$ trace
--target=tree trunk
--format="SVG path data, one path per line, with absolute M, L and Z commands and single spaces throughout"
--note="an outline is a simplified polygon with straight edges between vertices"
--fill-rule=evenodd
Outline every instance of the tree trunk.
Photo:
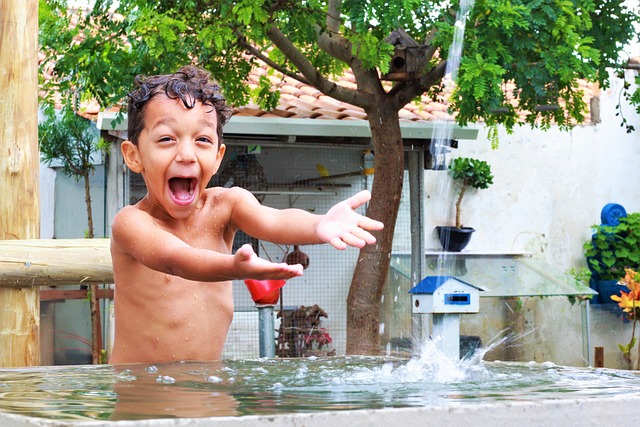
M 101 316 L 100 311 L 99 299 L 97 295 L 99 287 L 97 284 L 90 284 L 90 307 L 92 331 L 92 364 L 99 364 L 103 362 L 101 357 L 103 345 L 102 338 Z M 86 238 L 94 239 L 94 232 L 92 212 L 92 207 L 90 189 L 90 174 L 86 169 L 83 173 L 83 177 L 85 192 L 85 200 L 87 213 L 88 227 Z
M 102 357 L 102 352 L 103 346 L 100 308 L 98 294 L 99 285 L 95 284 L 90 284 L 90 303 L 92 331 L 92 364 L 99 364 L 103 362 Z
M 382 101 L 371 111 L 367 111 L 372 134 L 375 156 L 375 172 L 371 200 L 368 205 L 367 216 L 383 222 L 386 228 L 376 234 L 377 244 L 361 249 L 347 300 L 347 354 L 377 355 L 380 351 L 380 303 L 390 263 L 390 256 L 396 220 L 400 203 L 404 172 L 404 154 L 398 112 Z
M 456 214 L 455 219 L 455 225 L 458 229 L 462 227 L 461 218 L 461 203 L 463 199 L 464 195 L 466 191 L 467 185 L 463 183 L 461 188 L 457 199 L 455 205 Z
M 88 225 L 88 229 L 86 237 L 89 238 L 94 238 L 94 229 L 93 224 L 92 209 L 90 189 L 90 176 L 88 170 L 83 173 L 84 186 L 85 190 L 85 200 L 87 212 Z
M 0 240 L 39 238 L 39 160 L 37 138 L 37 72 L 38 0 L 0 0 L 0 190 Z M 38 365 L 40 360 L 39 337 L 39 288 L 0 288 L 0 366 L 8 367 Z

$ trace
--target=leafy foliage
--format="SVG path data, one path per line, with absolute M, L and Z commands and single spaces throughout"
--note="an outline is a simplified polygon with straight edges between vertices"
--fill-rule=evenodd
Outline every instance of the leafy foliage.
M 467 157 L 458 157 L 453 160 L 450 169 L 453 180 L 461 180 L 463 186 L 469 186 L 478 189 L 487 189 L 493 182 L 493 177 L 490 166 L 486 161 L 476 159 Z
M 461 83 L 454 96 L 453 110 L 460 112 L 458 120 L 464 124 L 482 117 L 490 124 L 501 123 L 510 131 L 519 120 L 517 111 L 527 112 L 523 122 L 547 128 L 554 122 L 565 129 L 575 122 L 583 122 L 586 107 L 577 84 L 578 79 L 597 82 L 603 87 L 608 87 L 608 67 L 618 68 L 623 65 L 619 59 L 620 48 L 633 32 L 633 23 L 638 18 L 620 1 L 567 0 L 552 2 L 541 0 L 527 1 L 479 0 L 475 5 L 471 19 L 474 24 L 467 33 L 464 58 L 459 77 Z M 540 99 L 556 99 L 559 108 L 539 111 Z M 501 114 L 486 114 L 504 106 L 508 111 Z M 509 82 L 508 90 L 502 83 Z
M 273 107 L 277 90 L 252 90 L 245 81 L 258 52 L 281 71 L 307 81 L 310 74 L 298 66 L 306 60 L 321 76 L 338 76 L 348 66 L 386 72 L 394 48 L 384 40 L 395 28 L 402 27 L 412 38 L 435 48 L 425 74 L 446 56 L 453 37 L 456 5 L 449 2 L 409 0 L 385 1 L 344 0 L 336 10 L 328 10 L 337 3 L 313 0 L 292 3 L 284 0 L 203 1 L 97 0 L 92 10 L 69 10 L 65 0 L 40 0 L 40 43 L 46 56 L 41 67 L 54 69 L 54 78 L 43 82 L 45 93 L 74 93 L 82 99 L 95 98 L 105 107 L 122 102 L 135 75 L 170 72 L 187 63 L 193 62 L 208 68 L 220 83 L 232 105 L 242 105 L 252 100 L 262 106 Z M 620 51 L 633 37 L 638 15 L 623 2 L 616 0 L 477 0 L 469 15 L 458 85 L 451 99 L 451 107 L 461 125 L 482 119 L 490 125 L 500 123 L 510 130 L 518 123 L 536 124 L 546 128 L 554 123 L 566 128 L 583 120 L 586 109 L 578 83 L 579 79 L 596 82 L 604 88 L 608 87 L 608 67 L 621 68 Z M 350 48 L 351 58 L 319 44 L 319 37 L 329 34 L 340 47 Z M 274 26 L 295 51 L 284 52 L 280 43 L 274 42 Z M 420 88 L 416 94 L 424 93 L 440 84 L 431 78 L 426 82 L 413 82 Z M 555 108 L 539 109 L 540 101 L 550 99 Z M 633 92 L 627 98 L 640 105 L 640 95 Z M 330 19 L 337 19 L 338 26 L 329 28 Z M 507 109 L 500 114 L 491 114 L 500 108 Z M 517 111 L 528 112 L 522 120 Z M 294 59 L 299 53 L 305 60 Z
M 94 238 L 93 221 L 90 190 L 90 175 L 96 170 L 91 157 L 95 153 L 108 147 L 108 142 L 99 138 L 98 132 L 93 123 L 76 114 L 74 110 L 65 107 L 59 116 L 54 109 L 50 107 L 44 109 L 45 120 L 38 125 L 39 148 L 42 161 L 50 166 L 53 162 L 59 162 L 64 174 L 78 181 L 82 179 L 84 182 L 88 229 L 85 237 Z
M 635 212 L 620 218 L 620 223 L 614 226 L 608 225 L 601 225 L 597 226 L 591 240 L 584 243 L 584 251 L 588 265 L 593 274 L 593 278 L 597 280 L 618 280 L 623 277 L 626 268 L 640 270 L 640 213 Z
M 39 147 L 42 161 L 49 166 L 54 162 L 60 162 L 64 174 L 78 181 L 88 173 L 93 173 L 95 168 L 92 162 L 92 155 L 103 147 L 99 145 L 99 138 L 98 131 L 92 123 L 68 109 L 63 110 L 59 117 L 53 109 L 46 109 L 45 114 L 45 120 L 38 125 Z
M 458 157 L 453 160 L 450 166 L 450 172 L 453 179 L 461 182 L 461 185 L 456 203 L 456 227 L 461 229 L 461 203 L 466 192 L 467 188 L 485 189 L 493 184 L 493 175 L 489 164 L 485 161 L 467 157 Z

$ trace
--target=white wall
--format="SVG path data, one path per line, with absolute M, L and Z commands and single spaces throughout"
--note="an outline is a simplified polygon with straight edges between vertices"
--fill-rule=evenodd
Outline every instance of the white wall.
M 51 239 L 54 235 L 54 213 L 55 207 L 54 200 L 56 171 L 42 164 L 40 166 L 39 183 L 40 187 L 39 191 L 40 195 L 40 239 Z
M 639 130 L 629 134 L 620 124 L 621 119 L 615 115 L 622 80 L 615 79 L 611 88 L 600 93 L 601 124 L 579 126 L 566 133 L 555 128 L 546 132 L 528 128 L 519 128 L 511 135 L 500 129 L 498 150 L 492 150 L 485 128 L 481 126 L 478 141 L 460 141 L 460 146 L 451 155 L 476 157 L 487 161 L 491 165 L 495 184 L 486 190 L 471 190 L 464 198 L 462 223 L 477 229 L 466 251 L 523 251 L 537 253 L 548 263 L 563 272 L 586 266 L 582 246 L 591 237 L 591 226 L 600 223 L 600 211 L 605 204 L 613 202 L 623 205 L 628 212 L 640 211 L 640 169 L 637 165 L 640 158 L 640 116 L 627 104 L 622 110 L 627 120 Z M 565 298 L 553 298 L 551 302 L 526 301 L 523 308 L 525 326 L 531 333 L 527 340 L 531 348 L 523 353 L 528 357 L 574 365 L 582 364 L 580 313 L 578 306 L 571 306 Z M 446 172 L 427 171 L 424 232 L 428 248 L 439 249 L 440 245 L 434 231 L 436 225 L 452 225 L 451 194 L 444 197 L 438 193 L 443 181 L 450 181 Z M 604 346 L 606 366 L 618 366 L 618 343 L 626 343 L 630 335 L 629 326 L 614 314 L 595 308 L 591 311 L 592 346 Z M 633 80 L 633 74 L 629 71 L 628 80 Z

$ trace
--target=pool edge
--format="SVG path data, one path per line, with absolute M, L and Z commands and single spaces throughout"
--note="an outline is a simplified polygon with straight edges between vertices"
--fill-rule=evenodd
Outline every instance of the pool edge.
M 571 399 L 519 402 L 509 401 L 488 404 L 465 404 L 431 407 L 394 408 L 269 415 L 255 415 L 239 417 L 221 417 L 141 420 L 131 421 L 88 421 L 50 420 L 5 413 L 0 413 L 0 425 L 4 427 L 94 427 L 98 426 L 141 427 L 263 427 L 266 422 L 278 427 L 283 426 L 326 427 L 327 425 L 355 427 L 377 425 L 401 425 L 405 427 L 432 425 L 451 427 L 476 427 L 480 426 L 497 427 L 534 427 L 557 426 L 559 421 L 565 427 L 583 427 L 593 425 L 616 425 L 616 427 L 637 426 L 638 419 L 632 416 L 630 409 L 640 404 L 640 394 L 633 396 L 617 396 L 602 398 Z

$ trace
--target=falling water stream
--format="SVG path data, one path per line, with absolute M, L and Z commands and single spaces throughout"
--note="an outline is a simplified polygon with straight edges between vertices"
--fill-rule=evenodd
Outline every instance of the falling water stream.
M 458 72 L 461 60 L 465 28 L 468 15 L 473 8 L 475 0 L 462 0 L 456 18 L 453 41 L 448 53 L 445 74 L 443 78 L 443 93 L 448 96 L 452 93 L 456 85 Z M 434 138 L 430 148 L 433 161 L 432 166 L 433 170 L 445 170 L 449 167 L 446 163 L 446 155 L 449 150 L 453 133 L 454 123 L 452 118 L 435 121 Z M 454 197 L 452 180 L 440 173 L 435 196 L 436 200 L 446 200 L 451 202 L 444 205 L 443 211 L 440 213 L 442 218 L 454 218 L 452 209 Z M 444 275 L 444 272 L 449 271 L 450 257 L 444 252 L 438 259 L 436 275 Z

